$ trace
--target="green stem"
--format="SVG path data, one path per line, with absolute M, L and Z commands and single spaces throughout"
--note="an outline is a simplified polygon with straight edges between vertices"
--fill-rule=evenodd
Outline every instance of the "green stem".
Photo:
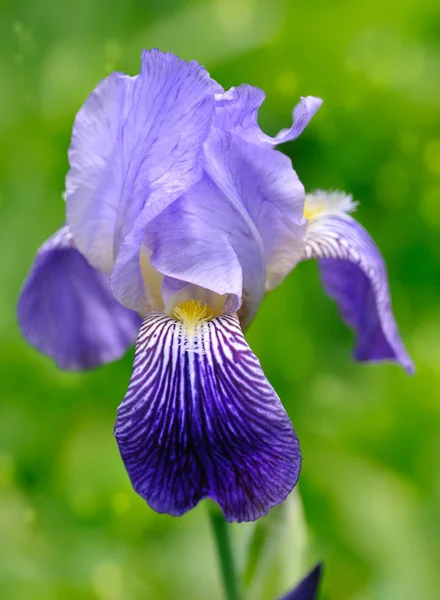
M 209 509 L 209 515 L 214 536 L 216 542 L 218 555 L 223 581 L 226 600 L 241 600 L 240 588 L 236 571 L 229 532 L 227 524 L 221 512 L 213 507 Z

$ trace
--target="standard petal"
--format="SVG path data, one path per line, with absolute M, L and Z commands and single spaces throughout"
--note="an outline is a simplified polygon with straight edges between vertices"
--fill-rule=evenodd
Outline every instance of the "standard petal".
M 353 356 L 360 361 L 370 361 L 389 360 L 399 362 L 409 374 L 414 373 L 414 365 L 401 340 L 392 310 L 386 268 L 384 261 L 379 250 L 365 229 L 348 214 L 324 214 L 311 219 L 307 228 L 303 259 L 314 258 L 319 259 L 322 280 L 326 293 L 338 303 L 343 320 L 357 332 L 358 343 Z
M 280 600 L 316 600 L 319 585 L 322 574 L 322 564 L 320 563 L 305 577 L 295 589 Z
M 121 454 L 134 488 L 155 511 L 177 516 L 193 508 L 202 498 L 209 497 L 218 502 L 228 521 L 249 521 L 263 516 L 271 507 L 285 499 L 298 480 L 301 460 L 298 442 L 291 423 L 276 394 L 264 376 L 258 360 L 247 345 L 235 315 L 226 315 L 203 323 L 191 333 L 179 322 L 159 313 L 151 313 L 145 320 L 139 333 L 132 376 L 126 396 L 118 411 L 115 433 Z
M 229 197 L 235 195 L 251 219 L 262 240 L 266 267 L 265 290 L 269 291 L 278 285 L 293 268 L 300 258 L 304 243 L 303 239 L 306 222 L 303 218 L 304 198 L 304 188 L 293 168 L 290 159 L 278 151 L 248 143 L 236 136 L 218 131 L 213 133 L 205 146 L 205 167 L 211 176 Z
M 217 89 L 205 69 L 195 62 L 188 63 L 173 55 L 151 50 L 143 53 L 141 74 L 134 78 L 115 73 L 103 81 L 90 96 L 76 117 L 69 154 L 70 168 L 66 181 L 67 197 L 67 220 L 77 246 L 93 266 L 107 272 L 111 270 L 119 248 L 142 211 L 146 220 L 151 219 L 195 182 L 201 175 L 200 156 L 203 142 L 208 134 L 214 115 L 214 93 Z
M 264 295 L 264 257 L 261 238 L 254 224 L 240 202 L 235 189 L 221 190 L 210 177 L 206 176 L 186 194 L 170 206 L 149 225 L 145 237 L 145 243 L 152 250 L 151 263 L 158 271 L 169 277 L 207 289 L 218 295 L 229 295 L 235 298 L 232 310 L 236 310 L 240 307 L 243 287 L 251 300 L 256 300 L 255 311 Z
M 220 129 L 231 132 L 255 144 L 272 146 L 295 139 L 300 135 L 322 104 L 322 100 L 313 96 L 301 97 L 300 103 L 293 109 L 293 123 L 291 127 L 281 131 L 274 137 L 266 135 L 260 128 L 258 124 L 258 111 L 265 98 L 265 94 L 261 89 L 244 84 L 238 87 L 233 87 L 223 94 L 216 94 L 216 109 L 215 126 Z
M 63 227 L 40 248 L 29 275 L 22 290 L 17 309 L 18 321 L 23 335 L 28 342 L 42 352 L 55 360 L 59 367 L 68 370 L 81 370 L 95 367 L 116 360 L 122 356 L 130 345 L 134 343 L 142 320 L 137 314 L 122 307 L 111 295 L 107 276 L 93 269 L 74 246 L 72 237 L 67 227 Z

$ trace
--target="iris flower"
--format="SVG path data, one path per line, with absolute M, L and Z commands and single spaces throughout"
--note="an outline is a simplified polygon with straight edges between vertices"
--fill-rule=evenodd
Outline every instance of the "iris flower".
M 56 361 L 59 367 L 70 370 L 88 369 L 119 358 L 137 338 L 133 370 L 126 396 L 118 410 L 115 433 L 123 461 L 136 491 L 157 511 L 181 516 L 206 496 L 216 500 L 229 521 L 255 520 L 284 499 L 298 481 L 301 459 L 298 441 L 287 413 L 242 334 L 253 319 L 266 293 L 279 285 L 301 259 L 319 258 L 326 291 L 339 302 L 344 320 L 358 332 L 359 343 L 355 356 L 361 360 L 392 359 L 411 371 L 413 366 L 401 343 L 391 311 L 385 268 L 381 255 L 365 230 L 346 213 L 354 207 L 349 196 L 321 192 L 307 197 L 289 158 L 276 149 L 277 144 L 297 138 L 323 102 L 308 95 L 293 109 L 293 125 L 272 138 L 259 129 L 257 115 L 265 93 L 246 84 L 226 91 L 196 62 L 186 62 L 173 55 L 153 50 L 143 52 L 141 72 L 136 77 L 114 72 L 96 87 L 76 116 L 69 153 L 70 168 L 66 180 L 66 224 L 40 248 L 18 303 L 18 319 L 25 339 Z

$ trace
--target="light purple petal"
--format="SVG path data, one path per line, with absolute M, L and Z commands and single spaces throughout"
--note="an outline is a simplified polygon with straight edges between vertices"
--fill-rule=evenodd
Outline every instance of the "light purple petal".
M 295 139 L 300 135 L 322 104 L 322 100 L 313 96 L 301 97 L 301 102 L 294 108 L 292 126 L 279 132 L 274 138 L 265 134 L 258 125 L 258 110 L 265 98 L 265 93 L 261 89 L 244 84 L 238 87 L 234 87 L 223 94 L 216 95 L 216 109 L 215 126 L 220 129 L 231 132 L 253 143 L 272 146 Z
M 320 581 L 322 574 L 322 564 L 318 564 L 300 583 L 295 589 L 281 599 L 279 600 L 316 600 Z
M 122 125 L 127 117 L 127 112 L 137 78 L 118 73 L 113 73 L 96 87 L 77 114 L 73 128 L 69 157 L 70 169 L 66 178 L 67 221 L 75 239 L 76 245 L 95 267 L 105 272 L 110 272 L 114 263 L 115 235 L 124 179 L 122 167 L 122 154 L 118 142 Z
M 292 269 L 301 257 L 305 224 L 303 217 L 304 197 L 304 188 L 292 167 L 290 159 L 278 151 L 248 143 L 236 136 L 217 131 L 212 134 L 205 146 L 206 156 L 205 167 L 211 176 L 226 192 L 229 197 L 232 190 L 250 217 L 262 240 L 266 266 L 266 291 L 275 288 Z
M 368 361 L 391 360 L 400 363 L 410 375 L 414 370 L 414 365 L 401 340 L 392 310 L 385 263 L 379 250 L 363 227 L 347 214 L 339 215 L 324 215 L 311 220 L 307 228 L 304 258 L 320 258 L 321 276 L 326 293 L 338 303 L 343 320 L 357 332 L 358 344 L 353 356 L 360 361 Z
M 271 507 L 285 499 L 298 480 L 301 460 L 298 442 L 291 423 L 276 394 L 262 372 L 259 362 L 248 346 L 235 316 L 224 316 L 205 323 L 189 349 L 189 340 L 182 330 L 182 324 L 159 313 L 152 313 L 144 321 L 138 339 L 132 376 L 126 396 L 118 411 L 115 432 L 120 451 L 134 488 L 155 511 L 178 516 L 193 508 L 202 498 L 209 497 L 218 502 L 228 521 L 250 521 L 263 516 Z
M 248 214 L 244 209 L 234 188 L 220 190 L 213 180 L 206 176 L 186 194 L 170 206 L 148 226 L 144 243 L 152 250 L 151 263 L 157 270 L 165 275 L 212 291 L 219 295 L 229 294 L 237 298 L 231 310 L 237 310 L 241 304 L 243 287 L 251 301 L 256 303 L 255 311 L 263 296 L 265 272 L 263 249 L 260 236 Z
M 301 97 L 300 103 L 295 106 L 293 112 L 293 123 L 291 127 L 280 131 L 274 139 L 275 145 L 296 139 L 302 132 L 316 113 L 323 103 L 322 99 L 312 96 L 308 96 L 306 97 Z
M 66 226 L 55 234 L 40 248 L 29 275 L 22 290 L 17 309 L 18 321 L 24 337 L 32 345 L 45 354 L 53 358 L 61 368 L 68 370 L 81 370 L 95 367 L 116 360 L 122 356 L 130 345 L 134 343 L 141 321 L 139 316 L 121 306 L 113 297 L 109 288 L 108 277 L 92 268 L 74 246 L 72 236 Z
M 278 285 L 296 264 L 301 256 L 305 222 L 303 218 L 304 189 L 292 167 L 290 159 L 273 149 L 261 148 L 225 132 L 213 131 L 205 146 L 205 177 L 146 226 L 144 231 L 135 227 L 129 237 L 138 231 L 138 238 L 132 246 L 126 243 L 119 254 L 112 278 L 112 288 L 117 298 L 126 305 L 142 311 L 140 304 L 127 304 L 124 294 L 136 278 L 139 294 L 131 294 L 130 300 L 142 298 L 142 277 L 133 278 L 133 272 L 139 269 L 137 246 L 142 242 L 151 252 L 151 264 L 159 272 L 169 278 L 208 289 L 220 295 L 228 294 L 237 298 L 237 302 L 228 306 L 233 312 L 241 305 L 240 318 L 244 328 L 249 324 L 256 312 L 266 291 Z
M 69 156 L 71 168 L 66 180 L 67 198 L 67 220 L 78 248 L 94 266 L 107 272 L 111 270 L 118 251 L 140 214 L 148 221 L 158 214 L 201 176 L 200 153 L 214 116 L 214 93 L 217 89 L 205 69 L 195 62 L 188 63 L 173 55 L 153 50 L 143 52 L 141 74 L 133 78 L 114 73 L 103 81 L 90 96 L 76 117 Z
M 251 319 L 260 305 L 264 292 L 266 269 L 266 260 L 263 240 L 252 215 L 264 210 L 262 206 L 265 196 L 270 194 L 272 182 L 266 177 L 261 160 L 252 169 L 251 160 L 261 150 L 252 144 L 252 153 L 246 163 L 246 143 L 238 138 L 231 144 L 232 136 L 214 131 L 206 145 L 205 176 L 183 195 L 153 220 L 145 222 L 140 218 L 120 250 L 111 279 L 113 292 L 120 302 L 143 313 L 142 300 L 142 277 L 139 266 L 139 244 L 143 243 L 151 253 L 151 263 L 156 270 L 166 276 L 213 291 L 217 294 L 228 294 L 236 298 L 236 302 L 228 307 L 234 311 L 242 304 L 246 305 L 246 318 Z M 136 293 L 126 296 L 127 286 L 133 285 L 134 279 L 137 283 Z M 294 187 L 289 190 L 294 192 L 297 181 L 295 173 L 290 167 Z

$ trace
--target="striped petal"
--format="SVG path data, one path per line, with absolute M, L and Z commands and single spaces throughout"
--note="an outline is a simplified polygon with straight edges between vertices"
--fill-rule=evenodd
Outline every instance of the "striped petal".
M 318 564 L 300 583 L 295 589 L 281 599 L 282 600 L 315 600 L 317 596 L 318 588 L 322 574 L 322 564 Z
M 410 375 L 414 370 L 414 365 L 401 340 L 392 311 L 386 268 L 385 263 L 379 250 L 365 229 L 350 216 L 344 213 L 326 212 L 312 217 L 307 228 L 303 259 L 315 258 L 319 260 L 322 281 L 327 294 L 338 303 L 344 322 L 356 331 L 358 338 L 358 343 L 354 353 L 355 360 L 363 361 L 390 360 L 400 363 Z
M 70 231 L 67 227 L 63 227 L 40 248 L 31 270 L 22 290 L 17 309 L 18 322 L 25 339 L 40 351 L 54 359 L 60 368 L 68 370 L 81 370 L 95 367 L 116 360 L 121 357 L 134 342 L 142 320 L 137 314 L 122 307 L 113 297 L 110 290 L 108 276 L 93 269 L 74 245 Z
M 275 392 L 263 374 L 259 362 L 247 344 L 235 315 L 227 315 L 206 321 L 193 331 L 186 330 L 183 324 L 160 313 L 151 313 L 145 320 L 139 333 L 132 376 L 126 396 L 118 411 L 115 433 L 121 454 L 134 488 L 155 511 L 178 516 L 194 507 L 202 498 L 209 497 L 218 502 L 228 521 L 251 521 L 263 516 L 273 506 L 284 500 L 298 480 L 301 460 L 298 442 L 291 423 Z

